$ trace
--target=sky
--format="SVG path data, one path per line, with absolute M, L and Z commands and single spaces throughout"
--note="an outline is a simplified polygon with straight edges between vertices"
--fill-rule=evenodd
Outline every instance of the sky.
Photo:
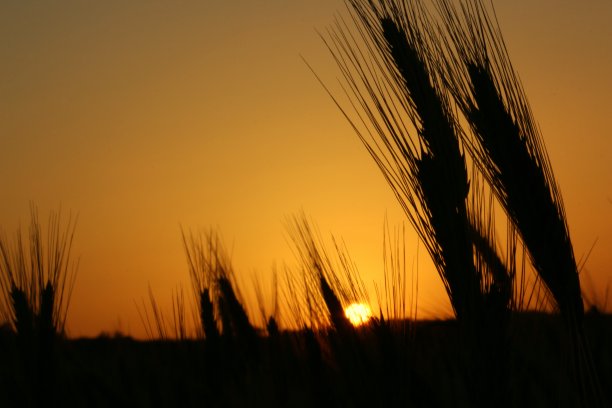
M 236 274 L 247 288 L 255 275 L 266 283 L 274 265 L 296 265 L 286 221 L 303 210 L 317 225 L 323 237 L 342 237 L 366 284 L 382 279 L 383 224 L 399 225 L 405 218 L 391 191 L 353 131 L 307 67 L 304 58 L 331 88 L 337 90 L 338 71 L 318 34 L 331 25 L 335 15 L 346 15 L 342 0 L 285 1 L 119 1 L 91 2 L 61 0 L 55 1 L 0 2 L 0 205 L 0 228 L 9 234 L 28 223 L 30 202 L 37 203 L 42 220 L 52 209 L 79 215 L 73 252 L 80 262 L 68 317 L 68 333 L 72 336 L 92 336 L 104 331 L 143 336 L 144 330 L 135 305 L 146 299 L 149 285 L 163 307 L 169 305 L 172 290 L 181 285 L 190 295 L 188 273 L 180 230 L 217 228 L 230 252 Z M 612 136 L 609 124 L 612 88 L 612 4 L 607 0 L 593 0 L 586 4 L 567 0 L 494 2 L 511 58 L 521 78 L 542 133 L 564 201 L 576 256 L 579 260 L 593 248 L 582 272 L 583 289 L 602 298 L 612 279 Z M 406 228 L 406 249 L 411 267 L 419 273 L 419 316 L 446 316 L 450 311 L 442 285 L 426 254 L 410 227 Z

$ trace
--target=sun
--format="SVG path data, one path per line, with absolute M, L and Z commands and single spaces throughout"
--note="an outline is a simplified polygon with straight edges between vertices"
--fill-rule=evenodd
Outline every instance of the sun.
M 345 308 L 345 315 L 350 322 L 356 327 L 361 325 L 367 323 L 372 316 L 372 312 L 370 308 L 367 304 L 361 303 L 353 303 Z

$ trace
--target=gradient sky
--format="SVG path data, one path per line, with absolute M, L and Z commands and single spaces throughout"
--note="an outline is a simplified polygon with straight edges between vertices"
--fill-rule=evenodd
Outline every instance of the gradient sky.
M 332 233 L 343 238 L 366 283 L 382 279 L 382 227 L 385 215 L 393 226 L 402 221 L 403 215 L 392 193 L 350 127 L 303 62 L 302 55 L 335 90 L 338 72 L 316 30 L 324 30 L 344 8 L 342 1 L 226 0 L 164 2 L 143 0 L 91 2 L 53 1 L 0 2 L 0 226 L 9 233 L 28 222 L 29 201 L 37 203 L 42 217 L 60 206 L 79 214 L 74 253 L 80 256 L 80 266 L 68 320 L 69 333 L 76 336 L 118 330 L 139 336 L 144 332 L 134 304 L 146 297 L 149 284 L 163 305 L 169 302 L 171 290 L 181 284 L 189 290 L 188 275 L 179 229 L 217 226 L 231 251 L 235 271 L 248 287 L 255 272 L 266 282 L 275 263 L 295 264 L 285 227 L 285 219 L 303 209 L 317 224 L 324 237 Z M 583 285 L 602 296 L 612 277 L 612 134 L 609 117 L 612 112 L 612 2 L 605 0 L 582 2 L 563 0 L 529 1 L 495 2 L 512 61 L 518 70 L 542 132 L 564 199 L 577 259 L 581 258 L 598 240 L 585 267 Z M 420 315 L 448 314 L 448 304 L 436 274 L 422 248 L 418 258 Z M 417 239 L 409 227 L 406 246 L 411 260 L 415 258 Z

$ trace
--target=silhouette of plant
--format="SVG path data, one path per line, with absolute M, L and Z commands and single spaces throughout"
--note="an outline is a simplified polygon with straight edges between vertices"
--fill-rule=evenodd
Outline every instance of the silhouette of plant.
M 471 188 L 465 157 L 461 146 L 462 132 L 447 93 L 430 56 L 438 51 L 436 43 L 427 40 L 427 11 L 418 3 L 386 1 L 368 2 L 355 0 L 348 2 L 358 34 L 351 34 L 347 24 L 339 21 L 330 33 L 331 40 L 326 42 L 346 81 L 346 92 L 355 110 L 354 117 L 339 105 L 392 188 L 399 202 L 427 249 L 445 286 L 456 316 L 472 331 L 478 330 L 492 297 L 498 296 L 499 316 L 507 314 L 512 295 L 514 274 L 497 250 L 492 219 L 485 217 L 487 203 L 483 191 Z M 479 176 L 473 171 L 473 180 Z
M 34 336 L 49 340 L 59 334 L 64 334 L 66 318 L 78 263 L 71 260 L 71 249 L 77 220 L 69 216 L 64 228 L 60 212 L 50 214 L 46 236 L 39 221 L 37 208 L 31 204 L 30 212 L 31 218 L 27 241 L 23 240 L 23 232 L 19 229 L 11 241 L 5 234 L 0 234 L 0 287 L 2 295 L 1 311 L 4 319 L 10 323 L 18 336 L 27 342 Z
M 464 1 L 460 10 L 452 1 L 441 0 L 437 2 L 448 37 L 452 38 L 452 48 L 439 65 L 447 85 L 472 130 L 471 136 L 463 139 L 518 232 L 529 253 L 531 262 L 548 289 L 569 327 L 577 360 L 575 368 L 584 372 L 578 376 L 583 403 L 589 406 L 602 405 L 601 393 L 585 342 L 583 325 L 584 309 L 578 270 L 570 237 L 563 203 L 542 138 L 519 78 L 512 65 L 494 12 L 480 0 Z
M 0 312 L 16 334 L 20 365 L 20 370 L 24 376 L 23 383 L 17 385 L 15 389 L 21 389 L 22 397 L 21 404 L 28 405 L 28 395 L 39 405 L 54 405 L 56 390 L 56 348 L 57 338 L 64 335 L 66 319 L 78 263 L 71 260 L 71 250 L 76 223 L 70 215 L 64 227 L 61 213 L 50 212 L 46 235 L 39 220 L 37 208 L 32 204 L 30 208 L 30 224 L 26 241 L 20 228 L 11 240 L 5 234 L 0 234 Z M 17 369 L 13 374 L 17 376 Z
M 434 2 L 435 12 L 422 1 L 392 0 L 346 0 L 355 30 L 351 30 L 343 20 L 338 20 L 325 41 L 346 81 L 342 87 L 349 100 L 350 112 L 332 96 L 376 162 L 429 253 L 445 286 L 457 319 L 463 324 L 468 342 L 481 357 L 473 366 L 494 356 L 505 356 L 505 335 L 511 308 L 521 309 L 517 301 L 526 299 L 524 293 L 515 294 L 516 284 L 516 233 L 526 246 L 533 266 L 553 297 L 569 326 L 578 359 L 577 369 L 586 371 L 579 378 L 582 397 L 586 402 L 592 393 L 598 401 L 596 376 L 590 366 L 582 329 L 583 306 L 577 269 L 562 202 L 542 140 L 518 78 L 510 62 L 494 12 L 479 0 L 454 1 L 440 0 Z M 505 260 L 500 254 L 495 237 L 493 214 L 494 202 L 479 181 L 482 176 L 503 207 L 511 223 Z M 495 366 L 485 363 L 483 371 L 476 367 L 476 384 Z M 468 174 L 463 147 L 470 153 L 475 168 Z M 463 116 L 459 118 L 455 104 Z
M 253 342 L 256 335 L 255 330 L 250 322 L 234 280 L 233 270 L 217 233 L 211 230 L 207 233 L 198 235 L 182 233 L 183 242 L 188 262 L 192 286 L 196 296 L 203 333 L 207 339 L 216 339 L 219 335 L 219 321 L 222 334 L 227 338 L 235 337 L 249 344 Z

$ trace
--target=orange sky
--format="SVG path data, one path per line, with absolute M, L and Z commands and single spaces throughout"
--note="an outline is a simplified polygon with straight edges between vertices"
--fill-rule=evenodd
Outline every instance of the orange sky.
M 144 332 L 133 302 L 145 299 L 149 283 L 162 304 L 169 300 L 171 290 L 181 283 L 188 290 L 187 269 L 180 238 L 180 224 L 187 228 L 217 226 L 230 247 L 235 270 L 247 285 L 253 272 L 267 279 L 274 263 L 295 264 L 284 223 L 286 218 L 304 209 L 326 237 L 330 233 L 343 237 L 365 281 L 380 280 L 382 265 L 382 227 L 385 213 L 393 226 L 403 219 L 398 203 L 350 127 L 301 60 L 302 54 L 333 88 L 338 72 L 315 29 L 323 30 L 343 8 L 341 0 L 285 1 L 185 1 L 175 2 L 127 1 L 84 2 L 63 0 L 54 2 L 0 2 L 0 143 L 0 224 L 7 233 L 28 222 L 29 201 L 37 202 L 43 219 L 51 209 L 71 210 L 80 214 L 74 251 L 82 257 L 67 324 L 71 335 L 90 335 L 118 329 L 140 337 Z M 532 1 L 495 2 L 514 65 L 519 72 L 543 134 L 564 199 L 577 259 L 598 240 L 586 266 L 595 290 L 602 295 L 612 275 L 612 131 L 609 125 L 612 89 L 612 2 L 596 0 L 587 3 L 552 0 Z M 422 248 L 419 263 L 420 313 L 426 316 L 449 310 L 438 278 Z M 409 229 L 407 246 L 411 259 L 417 247 L 415 234 Z

